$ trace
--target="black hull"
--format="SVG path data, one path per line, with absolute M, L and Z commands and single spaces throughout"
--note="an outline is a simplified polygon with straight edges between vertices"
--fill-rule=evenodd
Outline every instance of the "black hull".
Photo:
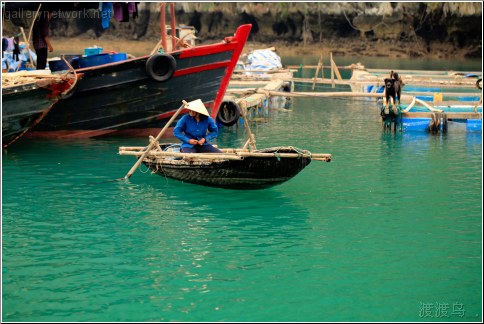
M 263 189 L 278 185 L 291 179 L 311 163 L 311 158 L 307 158 L 303 157 L 299 158 L 253 157 L 246 157 L 242 160 L 224 160 L 212 162 L 200 161 L 194 161 L 166 159 L 162 160 L 144 159 L 143 163 L 147 166 L 154 172 L 161 176 L 189 183 L 220 188 L 246 190 Z M 293 151 L 279 152 L 282 153 L 295 153 Z M 270 148 L 263 151 L 266 152 L 271 152 Z
M 51 107 L 57 100 L 57 98 L 52 98 L 51 90 L 39 87 L 33 82 L 28 84 L 2 89 L 2 146 L 5 148 L 17 140 L 47 113 Z
M 88 137 L 114 135 L 145 136 L 147 129 L 158 129 L 163 127 L 168 120 L 181 105 L 182 100 L 190 101 L 200 99 L 212 110 L 212 115 L 216 114 L 234 67 L 250 30 L 250 25 L 239 27 L 246 35 L 239 35 L 240 39 L 230 42 L 191 48 L 171 53 L 176 63 L 172 76 L 166 80 L 156 81 L 147 71 L 148 56 L 110 64 L 76 70 L 80 77 L 72 96 L 59 101 L 45 118 L 29 134 L 34 137 Z

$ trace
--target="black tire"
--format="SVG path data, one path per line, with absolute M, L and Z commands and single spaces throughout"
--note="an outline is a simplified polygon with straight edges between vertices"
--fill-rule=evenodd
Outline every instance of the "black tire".
M 217 116 L 217 120 L 223 125 L 228 127 L 234 125 L 238 120 L 240 116 L 240 107 L 233 101 L 228 100 L 230 101 L 223 101 L 220 106 Z
M 476 83 L 476 87 L 481 90 L 482 90 L 482 78 L 481 78 L 477 80 Z
M 149 76 L 156 81 L 163 82 L 171 78 L 176 68 L 176 60 L 171 55 L 163 54 L 155 54 L 149 57 L 146 63 L 146 71 Z

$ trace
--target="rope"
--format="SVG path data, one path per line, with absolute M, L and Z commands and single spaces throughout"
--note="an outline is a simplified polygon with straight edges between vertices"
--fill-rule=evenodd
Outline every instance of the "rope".
M 66 80 L 69 73 L 73 73 L 74 75 L 74 82 L 71 87 L 67 90 L 61 93 L 61 95 L 64 95 L 70 91 L 76 86 L 78 78 L 77 79 L 77 74 L 75 70 L 69 62 L 65 59 L 64 55 L 62 55 L 62 59 L 66 64 L 69 68 L 69 72 L 65 74 Z

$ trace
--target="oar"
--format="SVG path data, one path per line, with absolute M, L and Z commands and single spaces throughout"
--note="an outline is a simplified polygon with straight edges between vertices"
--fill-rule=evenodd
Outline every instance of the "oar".
M 146 156 L 161 137 L 183 109 L 188 103 L 184 100 L 182 100 L 183 103 L 171 118 L 153 141 L 152 142 L 151 140 L 149 145 L 143 154 L 137 161 L 129 171 L 124 178 L 126 181 L 132 175 L 141 163 Z

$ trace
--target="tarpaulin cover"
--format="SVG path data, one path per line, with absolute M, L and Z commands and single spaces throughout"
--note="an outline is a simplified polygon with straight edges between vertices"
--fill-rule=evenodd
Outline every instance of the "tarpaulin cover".
M 245 68 L 252 70 L 259 69 L 268 70 L 282 68 L 281 58 L 272 50 L 256 50 L 248 55 L 248 59 L 249 65 Z

